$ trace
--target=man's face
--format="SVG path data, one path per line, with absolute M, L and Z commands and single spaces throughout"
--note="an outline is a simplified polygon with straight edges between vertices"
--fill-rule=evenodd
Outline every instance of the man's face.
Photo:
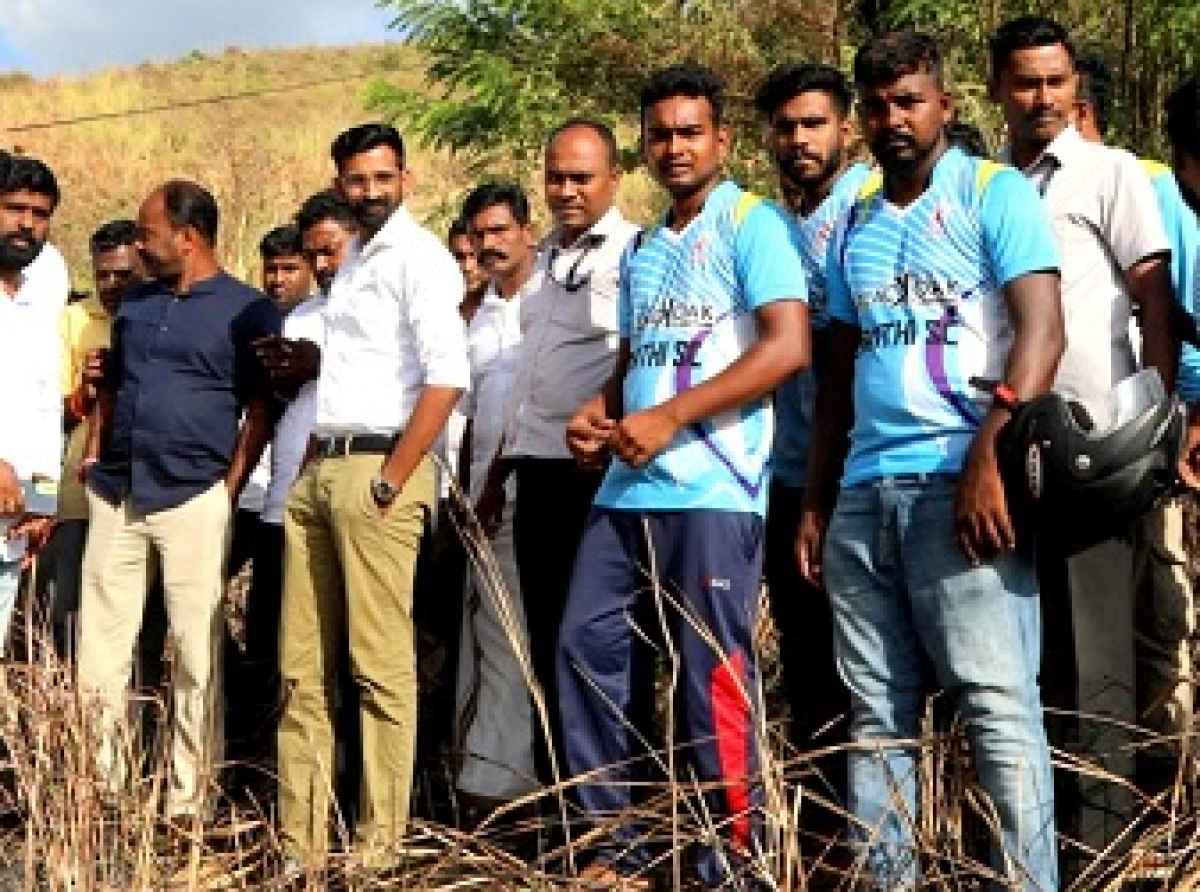
M 809 90 L 793 97 L 778 107 L 770 119 L 769 141 L 773 157 L 782 176 L 793 185 L 804 187 L 817 186 L 830 180 L 842 166 L 849 135 L 849 123 L 829 94 L 822 90 Z
M 557 135 L 548 147 L 546 152 L 544 181 L 546 201 L 555 222 L 569 236 L 576 237 L 589 229 L 612 207 L 620 181 L 620 169 L 614 165 L 604 140 L 589 127 L 572 127 Z
M 55 208 L 50 196 L 22 190 L 0 195 L 0 270 L 20 270 L 29 265 L 40 253 L 48 235 L 50 220 Z
M 726 128 L 717 125 L 713 118 L 713 109 L 706 97 L 673 96 L 663 99 L 646 109 L 643 121 L 642 139 L 644 156 L 654 178 L 674 197 L 683 197 L 702 189 L 717 178 L 728 153 L 729 134 Z
M 889 84 L 871 86 L 864 89 L 860 106 L 860 118 L 864 136 L 881 167 L 890 174 L 905 175 L 917 169 L 944 141 L 944 129 L 951 119 L 952 107 L 949 98 L 935 76 L 927 71 L 919 70 L 902 76 Z
M 319 221 L 302 232 L 302 242 L 305 260 L 322 294 L 328 295 L 335 275 L 346 259 L 355 234 L 341 222 L 328 218 Z
M 463 274 L 465 291 L 468 296 L 476 296 L 486 288 L 489 278 L 479 262 L 475 241 L 469 234 L 455 235 L 450 241 L 449 248 Z
M 1047 145 L 1068 125 L 1075 110 L 1077 91 L 1077 77 L 1071 56 L 1062 44 L 1015 50 L 997 76 L 993 90 L 994 98 L 1001 104 L 1012 142 Z
M 478 260 L 488 275 L 502 280 L 519 269 L 529 260 L 533 247 L 533 241 L 529 226 L 520 224 L 514 217 L 511 209 L 507 204 L 501 203 L 486 208 L 473 216 L 468 223 L 478 250 Z
M 354 212 L 359 224 L 365 233 L 373 234 L 381 228 L 390 216 L 403 203 L 404 173 L 402 161 L 390 146 L 379 146 L 347 158 L 334 183 Z
M 164 195 L 160 192 L 155 192 L 143 202 L 139 210 L 135 246 L 147 275 L 151 278 L 161 281 L 177 280 L 183 271 L 186 240 L 184 229 L 174 227 L 167 215 Z
M 121 245 L 111 250 L 93 252 L 92 257 L 93 272 L 98 298 L 105 309 L 111 315 L 115 314 L 122 295 L 131 286 L 142 280 L 143 276 L 142 264 L 136 251 L 132 245 Z
M 276 302 L 280 309 L 285 311 L 289 310 L 305 299 L 311 291 L 312 281 L 312 272 L 304 257 L 299 254 L 263 258 L 263 291 Z

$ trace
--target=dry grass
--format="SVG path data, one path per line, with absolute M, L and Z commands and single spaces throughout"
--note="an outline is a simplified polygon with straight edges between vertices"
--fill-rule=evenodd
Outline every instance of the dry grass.
M 289 219 L 304 198 L 329 184 L 332 173 L 328 150 L 332 138 L 347 126 L 378 117 L 363 106 L 373 78 L 412 88 L 422 83 L 418 52 L 398 43 L 338 48 L 245 51 L 230 49 L 213 57 L 195 53 L 177 62 L 111 70 L 84 77 L 36 80 L 24 75 L 0 75 L 0 130 L 48 121 L 173 104 L 214 96 L 344 78 L 345 82 L 197 107 L 3 135 L 3 145 L 43 159 L 56 171 L 65 198 L 53 222 L 53 239 L 66 255 L 76 286 L 90 288 L 91 275 L 86 239 L 99 223 L 118 216 L 135 216 L 139 203 L 154 186 L 171 177 L 192 178 L 214 190 L 222 212 L 220 255 L 231 273 L 255 283 L 260 275 L 256 243 L 267 230 Z M 448 223 L 471 181 L 461 165 L 446 153 L 424 150 L 410 139 L 409 162 L 413 177 L 407 204 L 417 216 L 440 229 Z M 643 174 L 632 174 L 621 194 L 625 211 L 642 220 L 657 207 L 651 185 Z M 531 170 L 525 182 L 538 195 L 538 170 Z
M 660 854 L 652 870 L 662 887 L 681 888 L 685 875 L 682 856 L 692 843 L 719 844 L 719 822 L 703 808 L 700 785 L 680 768 L 682 751 L 668 731 L 654 758 L 661 780 L 644 791 L 646 800 L 627 813 L 608 817 L 598 827 L 584 827 L 562 794 L 582 779 L 574 778 L 515 803 L 471 834 L 426 821 L 415 821 L 398 854 L 395 867 L 386 873 L 366 872 L 350 853 L 337 855 L 305 877 L 284 878 L 269 807 L 220 801 L 216 822 L 173 827 L 161 814 L 166 764 L 162 750 L 143 751 L 141 733 L 129 734 L 125 742 L 132 762 L 146 767 L 119 795 L 106 794 L 93 766 L 93 713 L 79 697 L 69 671 L 59 663 L 29 619 L 17 638 L 32 642 L 23 661 L 8 665 L 0 698 L 0 736 L 7 758 L 0 775 L 9 844 L 0 846 L 0 889 L 241 889 L 324 888 L 455 890 L 577 889 L 571 865 L 582 860 L 616 828 L 639 822 Z M 781 716 L 772 714 L 757 729 L 764 752 L 765 848 L 752 854 L 752 871 L 768 889 L 854 889 L 860 867 L 813 831 L 822 813 L 848 818 L 826 792 L 819 765 L 832 748 L 796 753 L 783 740 Z M 986 866 L 984 854 L 995 827 L 994 810 L 974 778 L 962 727 L 935 725 L 932 700 L 920 740 L 908 743 L 920 751 L 922 806 L 912 823 L 930 889 L 980 888 L 997 879 Z M 1085 852 L 1087 867 L 1073 888 L 1081 890 L 1131 888 L 1200 889 L 1200 830 L 1189 787 L 1181 778 L 1175 789 L 1154 799 L 1136 793 L 1142 815 L 1107 852 Z M 469 507 L 460 526 L 471 560 L 506 616 L 509 597 Z M 562 821 L 568 829 L 566 844 L 529 862 L 513 854 L 513 839 L 547 830 Z M 648 583 L 661 626 L 681 606 L 671 592 Z M 1056 768 L 1095 779 L 1105 777 L 1095 765 L 1055 752 Z M 669 649 L 662 654 L 667 695 L 679 668 Z M 772 654 L 774 633 L 765 618 L 759 634 L 762 653 Z M 162 720 L 163 704 L 152 698 L 142 708 Z M 548 707 L 535 692 L 539 713 Z

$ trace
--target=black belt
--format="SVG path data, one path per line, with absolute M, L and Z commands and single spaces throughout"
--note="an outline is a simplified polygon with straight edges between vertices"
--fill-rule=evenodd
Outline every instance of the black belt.
M 316 437 L 316 456 L 320 458 L 340 457 L 355 454 L 390 454 L 397 440 L 397 435 L 346 435 L 338 436 Z

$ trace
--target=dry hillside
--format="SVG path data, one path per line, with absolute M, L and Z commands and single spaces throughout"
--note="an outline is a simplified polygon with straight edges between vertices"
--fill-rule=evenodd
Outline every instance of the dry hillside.
M 191 177 L 213 188 L 222 209 L 221 253 L 231 272 L 257 279 L 257 239 L 271 226 L 287 220 L 304 197 L 329 183 L 331 172 L 327 146 L 340 129 L 368 118 L 362 98 L 372 77 L 417 84 L 421 74 L 413 52 L 397 44 L 359 47 L 257 51 L 229 50 L 209 57 L 196 52 L 176 62 L 107 71 L 85 77 L 36 81 L 22 74 L 0 76 L 0 124 L 3 145 L 45 159 L 59 176 L 65 199 L 53 223 L 53 239 L 66 254 L 77 286 L 88 287 L 87 237 L 97 224 L 118 215 L 134 216 L 141 198 L 157 183 L 169 177 Z M 409 204 L 417 214 L 427 216 L 447 196 L 461 191 L 450 159 L 415 149 L 410 160 L 418 181 Z M 27 124 L 181 103 L 212 97 L 336 79 L 340 82 L 230 101 L 21 132 L 10 130 Z

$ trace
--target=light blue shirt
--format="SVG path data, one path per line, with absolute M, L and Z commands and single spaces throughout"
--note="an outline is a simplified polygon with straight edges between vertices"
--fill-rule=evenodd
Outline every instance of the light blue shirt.
M 622 265 L 619 307 L 620 336 L 628 340 L 632 358 L 623 385 L 625 415 L 662 404 L 679 393 L 715 377 L 739 359 L 757 339 L 756 310 L 776 300 L 806 298 L 805 278 L 794 222 L 783 209 L 750 195 L 728 180 L 712 190 L 701 213 L 678 234 L 663 224 L 649 231 L 626 252 Z M 635 510 L 721 510 L 765 514 L 768 453 L 772 442 L 773 419 L 769 398 L 762 398 L 679 431 L 668 447 L 640 470 L 614 459 L 594 502 L 600 507 Z
M 1142 161 L 1149 174 L 1161 212 L 1171 251 L 1171 277 L 1176 298 L 1185 310 L 1200 324 L 1200 220 L 1184 198 L 1170 168 L 1154 162 Z M 1183 399 L 1189 402 L 1200 402 L 1200 351 L 1188 344 L 1183 344 L 1178 376 L 1178 390 Z
M 871 174 L 871 167 L 859 162 L 844 171 L 821 204 L 798 224 L 799 242 L 807 280 L 810 321 L 814 334 L 828 325 L 826 292 L 826 265 L 833 234 L 839 230 L 864 183 Z M 773 478 L 789 487 L 803 488 L 807 483 L 808 458 L 814 419 L 817 368 L 815 360 L 813 368 L 793 375 L 777 388 L 775 397 L 776 427 L 771 463 Z M 819 356 L 814 336 L 814 360 Z
M 840 262 L 830 262 L 827 280 L 830 317 L 860 329 L 862 338 L 855 364 L 854 397 L 855 418 L 842 485 L 853 485 L 884 476 L 915 473 L 959 473 L 973 437 L 991 402 L 991 393 L 972 386 L 971 379 L 1002 380 L 1013 333 L 1002 288 L 1021 275 L 1060 268 L 1053 232 L 1036 190 L 1018 171 L 950 149 L 938 160 L 925 193 L 904 209 L 888 203 L 882 186 L 868 191 L 853 207 L 838 246 Z

